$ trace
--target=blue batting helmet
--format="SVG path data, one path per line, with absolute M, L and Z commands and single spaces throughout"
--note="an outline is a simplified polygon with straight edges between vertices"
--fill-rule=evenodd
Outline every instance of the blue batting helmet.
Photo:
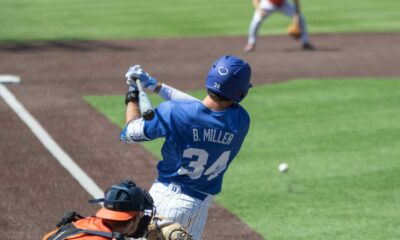
M 250 82 L 251 74 L 251 69 L 248 63 L 241 59 L 235 56 L 226 55 L 221 57 L 213 64 L 208 73 L 206 83 L 206 88 L 212 92 L 213 92 L 237 103 L 244 99 L 248 92 L 248 91 L 252 86 Z

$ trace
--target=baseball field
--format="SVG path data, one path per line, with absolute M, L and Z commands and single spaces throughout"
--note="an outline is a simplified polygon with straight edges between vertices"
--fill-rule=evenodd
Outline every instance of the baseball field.
M 395 0 L 320 1 L 316 0 L 302 1 L 302 9 L 306 17 L 311 40 L 317 48 L 311 52 L 302 51 L 299 43 L 286 36 L 285 30 L 290 20 L 276 13 L 263 24 L 256 52 L 242 53 L 253 11 L 251 1 L 202 0 L 178 1 L 132 1 L 0 0 L 0 75 L 14 74 L 22 78 L 20 85 L 0 84 L 0 189 L 2 193 L 0 204 L 0 239 L 39 239 L 54 227 L 64 211 L 75 210 L 85 215 L 93 214 L 99 207 L 86 203 L 94 194 L 85 188 L 86 181 L 77 180 L 76 175 L 60 163 L 40 129 L 44 129 L 58 145 L 101 190 L 124 179 L 131 179 L 148 189 L 156 176 L 155 167 L 160 156 L 161 141 L 135 145 L 123 145 L 119 140 L 119 132 L 124 122 L 125 71 L 133 64 L 139 64 L 154 77 L 200 98 L 205 97 L 204 84 L 205 76 L 212 61 L 224 54 L 234 54 L 247 60 L 252 65 L 254 86 L 242 104 L 251 115 L 251 127 L 241 151 L 225 175 L 223 191 L 212 206 L 203 239 L 346 240 L 396 240 L 400 238 L 400 44 L 400 2 Z M 29 124 L 32 120 L 9 103 L 17 100 L 38 124 Z M 285 174 L 278 171 L 279 163 L 287 163 L 290 169 Z M 149 95 L 156 107 L 161 101 L 158 96 Z

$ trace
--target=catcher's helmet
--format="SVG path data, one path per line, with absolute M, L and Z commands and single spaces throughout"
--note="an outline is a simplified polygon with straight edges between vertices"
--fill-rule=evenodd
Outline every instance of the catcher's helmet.
M 153 200 L 150 195 L 147 191 L 141 188 L 137 187 L 135 183 L 131 181 L 125 181 L 119 184 L 111 186 L 110 188 L 106 190 L 104 198 L 99 199 L 95 199 L 88 201 L 91 203 L 97 203 L 104 202 L 104 207 L 97 212 L 95 216 L 105 219 L 121 221 L 129 220 L 131 218 L 137 215 L 137 213 L 147 210 L 153 210 Z
M 241 59 L 235 56 L 226 55 L 221 57 L 213 64 L 208 73 L 206 81 L 206 88 L 212 92 L 213 92 L 235 102 L 239 102 L 244 99 L 247 94 L 250 87 L 252 87 L 250 81 L 251 73 L 251 69 L 248 63 Z

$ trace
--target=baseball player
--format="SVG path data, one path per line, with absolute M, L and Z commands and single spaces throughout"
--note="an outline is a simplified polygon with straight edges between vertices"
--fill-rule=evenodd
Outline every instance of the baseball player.
M 196 240 L 200 239 L 206 223 L 208 213 L 213 197 L 221 191 L 223 176 L 228 167 L 239 151 L 249 128 L 250 118 L 245 109 L 239 104 L 246 96 L 250 87 L 251 70 L 248 63 L 238 57 L 226 55 L 216 60 L 209 70 L 206 81 L 207 95 L 203 100 L 199 100 L 168 85 L 161 83 L 147 73 L 138 65 L 131 67 L 126 75 L 131 90 L 126 96 L 126 125 L 121 133 L 121 140 L 126 143 L 132 143 L 152 140 L 156 138 L 166 138 L 161 151 L 163 159 L 157 164 L 158 176 L 150 190 L 159 214 L 181 224 Z M 148 121 L 140 117 L 137 104 L 137 94 L 133 93 L 136 87 L 132 79 L 139 78 L 144 87 L 157 93 L 166 100 L 155 109 L 155 117 Z
M 147 191 L 136 186 L 134 182 L 128 180 L 110 187 L 105 193 L 104 198 L 91 200 L 88 202 L 96 204 L 103 202 L 104 206 L 93 216 L 84 218 L 75 212 L 67 212 L 57 225 L 57 229 L 48 233 L 42 240 L 62 240 L 66 239 L 93 240 L 104 240 L 108 239 L 119 240 L 123 240 L 127 237 L 140 238 L 144 237 L 149 240 L 192 240 L 191 236 L 178 224 L 154 214 L 155 212 L 153 200 Z
M 310 43 L 306 25 L 305 19 L 303 15 L 300 10 L 300 5 L 299 0 L 293 0 L 293 4 L 290 3 L 289 0 L 253 0 L 253 3 L 255 10 L 249 29 L 249 33 L 248 42 L 242 51 L 248 52 L 253 51 L 256 46 L 256 40 L 258 33 L 260 27 L 263 21 L 268 18 L 271 14 L 278 11 L 293 19 L 292 20 L 293 24 L 297 25 L 300 31 L 300 33 L 298 37 L 302 44 L 303 50 L 313 50 L 314 48 L 312 44 Z

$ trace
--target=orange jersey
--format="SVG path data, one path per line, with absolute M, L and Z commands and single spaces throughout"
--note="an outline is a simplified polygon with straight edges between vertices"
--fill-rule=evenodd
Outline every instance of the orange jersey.
M 272 4 L 279 7 L 279 6 L 284 5 L 282 4 L 286 1 L 284 0 L 269 0 Z
M 94 217 L 89 217 L 87 218 L 81 219 L 76 221 L 76 222 L 71 223 L 77 228 L 81 229 L 98 231 L 107 232 L 111 233 L 111 231 L 108 227 L 104 225 L 102 219 Z M 89 235 L 85 233 L 77 233 L 79 234 L 72 235 L 65 239 L 88 240 L 108 240 L 110 239 L 105 237 L 99 236 Z M 54 235 L 58 230 L 58 229 L 47 234 L 43 239 L 48 239 L 49 237 Z

